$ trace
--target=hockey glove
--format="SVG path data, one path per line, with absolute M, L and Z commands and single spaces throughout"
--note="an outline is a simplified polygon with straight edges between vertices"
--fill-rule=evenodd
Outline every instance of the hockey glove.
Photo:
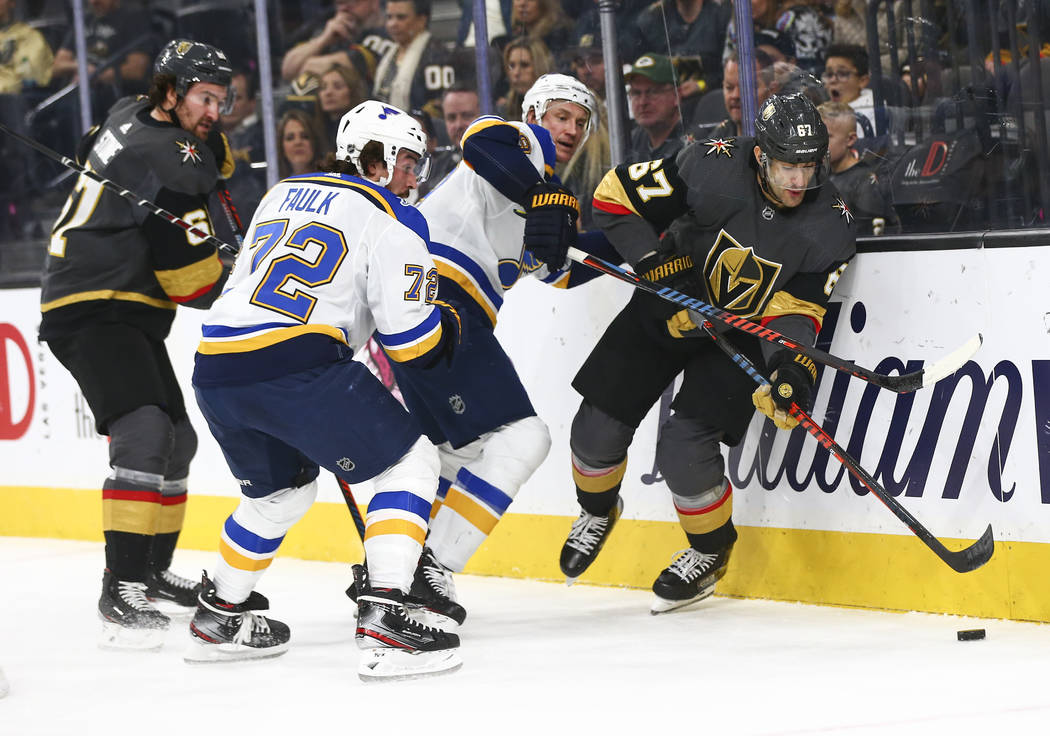
M 461 318 L 457 310 L 449 303 L 435 299 L 434 303 L 441 311 L 441 320 L 443 336 L 443 343 L 440 355 L 437 360 L 433 361 L 428 367 L 432 367 L 443 357 L 447 365 L 451 365 L 456 348 L 463 343 L 465 323 Z
M 635 270 L 637 275 L 653 283 L 670 288 L 690 296 L 702 296 L 704 292 L 695 272 L 692 258 L 687 255 L 671 255 L 656 253 L 644 258 L 638 262 Z M 649 293 L 640 293 L 638 297 L 646 317 L 666 323 L 667 333 L 676 338 L 700 334 L 699 325 L 691 317 L 690 312 L 671 302 Z
M 213 153 L 220 178 L 228 180 L 233 175 L 235 168 L 235 160 L 226 135 L 215 128 L 212 128 L 205 143 Z
M 779 361 L 770 361 L 777 365 L 771 376 L 771 383 L 760 386 L 752 395 L 754 406 L 762 413 L 772 419 L 777 428 L 789 430 L 798 425 L 798 420 L 787 412 L 796 403 L 803 411 L 808 411 L 812 397 L 812 392 L 816 377 L 816 367 L 812 360 L 802 355 L 796 355 L 790 362 L 785 358 Z
M 567 249 L 577 244 L 577 233 L 576 224 L 579 214 L 578 200 L 567 188 L 552 182 L 543 182 L 534 186 L 526 193 L 524 245 L 536 258 L 544 263 L 553 271 L 564 267 Z

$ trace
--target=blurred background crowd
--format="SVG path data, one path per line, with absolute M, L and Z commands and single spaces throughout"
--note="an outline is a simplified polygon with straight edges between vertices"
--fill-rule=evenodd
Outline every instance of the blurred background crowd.
M 629 162 L 672 156 L 687 143 L 726 140 L 749 133 L 742 100 L 750 95 L 756 110 L 772 92 L 803 91 L 817 102 L 829 129 L 832 176 L 860 225 L 861 236 L 1044 227 L 1049 198 L 1046 101 L 1050 80 L 1050 0 L 750 0 L 751 43 L 742 43 L 732 0 L 351 0 L 75 0 L 82 10 L 86 67 L 76 55 L 75 13 L 70 0 L 0 0 L 0 122 L 71 156 L 86 122 L 100 122 L 115 99 L 147 91 L 155 53 L 172 37 L 205 41 L 225 50 L 235 69 L 236 104 L 222 122 L 238 164 L 229 189 L 246 222 L 270 182 L 312 169 L 334 145 L 334 129 L 341 115 L 366 98 L 376 98 L 413 112 L 430 137 L 435 169 L 421 197 L 460 161 L 459 141 L 468 124 L 483 111 L 520 120 L 522 96 L 538 76 L 554 70 L 573 75 L 591 87 L 603 104 L 600 130 L 558 173 L 586 202 L 618 149 Z M 6 135 L 0 139 L 0 285 L 34 285 L 46 250 L 47 238 L 75 176 Z M 478 79 L 474 7 L 485 7 L 488 75 Z M 617 67 L 607 74 L 600 19 L 603 12 L 613 14 Z M 264 128 L 275 130 L 276 160 L 267 162 Z M 266 116 L 260 101 L 266 67 L 273 103 Z M 81 110 L 80 75 L 87 68 L 90 111 Z M 619 107 L 606 104 L 609 80 L 623 90 Z M 610 115 L 624 140 L 610 141 Z M 265 25 L 267 38 L 260 45 L 257 30 Z M 265 24 L 255 15 L 265 5 Z M 582 225 L 591 226 L 586 205 Z M 261 66 L 259 48 L 270 57 Z

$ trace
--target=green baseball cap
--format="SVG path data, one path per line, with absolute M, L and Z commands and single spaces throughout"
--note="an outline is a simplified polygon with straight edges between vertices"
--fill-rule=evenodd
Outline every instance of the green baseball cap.
M 636 75 L 644 76 L 657 84 L 672 84 L 675 80 L 671 61 L 668 56 L 657 54 L 644 54 L 633 63 L 625 74 L 625 78 L 629 83 L 631 78 Z

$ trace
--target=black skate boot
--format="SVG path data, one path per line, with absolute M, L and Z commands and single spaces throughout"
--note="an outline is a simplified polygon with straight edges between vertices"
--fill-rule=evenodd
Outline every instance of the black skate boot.
M 358 590 L 358 613 L 356 633 L 357 646 L 363 651 L 358 671 L 359 677 L 365 682 L 396 679 L 406 679 L 451 671 L 459 668 L 462 662 L 456 651 L 459 646 L 459 636 L 426 626 L 407 617 L 403 601 L 403 594 L 400 590 L 375 588 L 370 586 L 365 568 L 360 565 L 354 565 L 355 582 Z
M 146 597 L 160 609 L 171 615 L 192 614 L 196 608 L 199 594 L 201 589 L 200 583 L 178 575 L 167 569 L 162 571 L 150 570 L 146 580 Z
M 253 591 L 245 603 L 231 604 L 218 597 L 213 583 L 204 573 L 196 612 L 190 626 L 192 645 L 184 656 L 185 661 L 191 663 L 205 663 L 276 657 L 286 652 L 289 646 L 290 628 L 282 622 L 250 612 L 254 610 L 266 610 L 269 606 L 268 599 Z
M 560 558 L 560 569 L 566 576 L 566 583 L 571 586 L 579 576 L 583 574 L 596 558 L 623 511 L 623 501 L 618 496 L 616 505 L 608 516 L 593 515 L 582 509 L 579 517 L 573 524 L 568 538 L 561 551 Z
M 716 553 L 702 553 L 692 548 L 688 548 L 677 553 L 676 558 L 658 577 L 653 585 L 653 590 L 656 595 L 651 606 L 651 614 L 657 614 L 673 610 L 709 597 L 714 591 L 715 585 L 725 574 L 733 545 L 731 544 Z
M 170 618 L 157 610 L 146 597 L 146 583 L 117 580 L 108 569 L 104 572 L 102 592 L 98 604 L 99 615 L 103 621 L 103 634 L 99 644 L 101 648 L 118 649 L 155 650 L 162 647 L 165 634 L 170 624 Z
M 410 590 L 404 599 L 406 607 L 412 615 L 418 618 L 422 623 L 442 629 L 453 631 L 464 622 L 466 615 L 464 607 L 457 602 L 452 572 L 436 560 L 432 551 L 425 547 L 421 554 Z

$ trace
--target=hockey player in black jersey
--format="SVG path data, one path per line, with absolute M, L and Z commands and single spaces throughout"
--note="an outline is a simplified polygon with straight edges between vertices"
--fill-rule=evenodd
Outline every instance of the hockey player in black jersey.
M 206 309 L 218 295 L 228 273 L 213 247 L 80 175 L 53 229 L 43 278 L 40 337 L 76 379 L 94 415 L 97 431 L 110 436 L 109 460 L 112 471 L 103 484 L 103 526 L 107 557 L 98 611 L 104 623 L 103 647 L 158 649 L 170 619 L 153 604 L 158 600 L 190 613 L 196 605 L 197 584 L 168 570 L 185 515 L 186 479 L 198 443 L 164 345 L 178 305 Z M 80 144 L 85 166 L 211 233 L 207 201 L 223 168 L 232 169 L 224 139 L 213 127 L 232 99 L 228 90 L 232 71 L 223 52 L 207 44 L 176 40 L 168 44 L 157 58 L 148 98 L 125 98 L 114 105 L 105 121 Z
M 771 96 L 756 115 L 756 137 L 695 141 L 674 158 L 624 165 L 608 172 L 594 195 L 595 218 L 622 256 L 642 276 L 813 345 L 834 286 L 856 250 L 852 214 L 827 179 L 828 133 L 818 113 L 806 96 Z M 661 428 L 655 461 L 668 486 L 689 544 L 655 580 L 654 614 L 707 597 L 724 574 L 737 535 L 732 522 L 732 489 L 725 475 L 720 443 L 735 445 L 742 439 L 756 407 L 785 430 L 798 423 L 785 412 L 793 401 L 807 409 L 817 373 L 811 360 L 743 333 L 729 334 L 730 341 L 768 374 L 773 384 L 754 391 L 752 379 L 729 360 L 699 326 L 703 317 L 638 290 L 606 330 L 572 383 L 584 398 L 573 422 L 570 442 L 577 497 L 582 509 L 561 552 L 560 567 L 570 581 L 584 572 L 604 544 L 623 507 L 619 491 L 633 434 L 647 412 L 680 372 L 685 378 L 671 406 L 675 411 Z

